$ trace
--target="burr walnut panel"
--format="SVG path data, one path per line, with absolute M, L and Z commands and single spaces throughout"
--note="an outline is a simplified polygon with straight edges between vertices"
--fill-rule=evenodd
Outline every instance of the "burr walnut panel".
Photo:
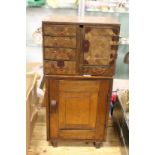
M 85 27 L 85 34 L 83 44 L 83 49 L 84 57 L 83 64 L 86 65 L 96 65 L 101 66 L 108 65 L 109 67 L 111 60 L 111 55 L 115 55 L 114 50 L 111 49 L 111 45 L 113 45 L 117 44 L 118 38 L 118 36 L 114 33 L 112 29 L 108 28 Z
M 62 48 L 45 48 L 44 51 L 44 57 L 45 59 L 58 60 L 71 60 L 75 59 L 76 53 L 76 49 Z
M 70 75 L 74 75 L 76 72 L 76 62 L 74 61 L 44 61 L 44 73 L 47 74 L 56 74 L 63 75 L 65 74 Z
M 71 26 L 67 25 L 56 25 L 48 24 L 44 24 L 43 27 L 43 31 L 44 35 L 59 36 L 76 36 L 76 26 L 70 25 Z
M 44 36 L 44 46 L 51 47 L 59 47 L 62 48 L 60 47 L 69 48 L 76 48 L 76 38 L 74 37 L 58 37 Z

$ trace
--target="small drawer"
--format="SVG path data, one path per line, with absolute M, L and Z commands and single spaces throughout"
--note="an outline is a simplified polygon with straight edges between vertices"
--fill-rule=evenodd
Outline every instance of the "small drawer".
M 101 75 L 110 76 L 114 75 L 114 67 L 113 66 L 109 67 L 108 68 L 106 67 L 81 67 L 81 74 L 86 75 Z
M 56 37 L 44 36 L 44 46 L 53 47 L 59 47 L 72 48 L 76 48 L 76 38 L 74 37 Z
M 76 73 L 76 62 L 74 61 L 65 61 L 59 60 L 61 61 L 44 61 L 44 70 L 45 74 L 60 74 L 58 75 L 65 74 L 72 75 Z
M 44 48 L 44 57 L 45 59 L 56 60 L 71 60 L 75 59 L 76 51 L 76 49 L 61 48 Z
M 43 33 L 44 35 L 59 36 L 76 36 L 76 26 L 70 25 L 71 26 L 67 25 L 56 25 L 44 24 L 43 29 Z

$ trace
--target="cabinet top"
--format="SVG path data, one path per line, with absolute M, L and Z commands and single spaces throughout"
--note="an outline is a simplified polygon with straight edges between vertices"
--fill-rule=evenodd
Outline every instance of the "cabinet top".
M 61 23 L 66 23 L 70 24 L 68 23 L 72 24 L 70 23 L 86 24 L 105 24 L 116 25 L 120 25 L 120 23 L 115 19 L 111 17 L 107 17 L 91 16 L 86 16 L 82 17 L 76 16 L 48 16 L 42 21 L 45 22 Z

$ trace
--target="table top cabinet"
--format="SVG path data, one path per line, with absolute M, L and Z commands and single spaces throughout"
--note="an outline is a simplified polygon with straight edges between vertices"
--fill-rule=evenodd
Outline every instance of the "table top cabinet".
M 115 63 L 117 56 L 120 26 L 118 22 L 113 19 L 101 17 L 86 17 L 82 18 L 76 17 L 54 17 L 48 16 L 43 22 L 42 30 L 43 32 L 43 54 L 44 72 L 46 84 L 46 95 L 45 95 L 47 107 L 47 139 L 52 141 L 54 146 L 58 140 L 82 140 L 94 142 L 95 146 L 99 147 L 100 143 L 106 139 L 106 131 L 110 99 L 113 77 L 115 70 Z

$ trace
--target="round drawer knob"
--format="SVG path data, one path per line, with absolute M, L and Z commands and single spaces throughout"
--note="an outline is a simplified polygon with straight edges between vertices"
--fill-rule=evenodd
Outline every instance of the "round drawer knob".
M 64 67 L 64 61 L 60 61 L 62 60 L 58 61 L 57 62 L 57 66 L 61 68 Z

